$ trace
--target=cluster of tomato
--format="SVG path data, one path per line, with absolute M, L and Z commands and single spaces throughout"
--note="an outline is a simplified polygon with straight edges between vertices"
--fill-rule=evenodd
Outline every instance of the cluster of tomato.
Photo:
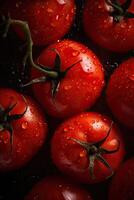
M 5 69 L 10 75 L 9 88 L 5 77 L 1 82 L 0 98 L 0 178 L 7 176 L 7 181 L 12 174 L 19 173 L 17 185 L 24 187 L 25 181 L 22 181 L 23 172 L 28 168 L 28 177 L 32 176 L 30 170 L 34 171 L 32 175 L 41 174 L 40 181 L 35 181 L 35 185 L 29 194 L 24 197 L 28 191 L 22 193 L 15 198 L 30 200 L 94 200 L 100 199 L 100 196 L 94 193 L 101 187 L 102 193 L 107 193 L 101 198 L 110 200 L 134 200 L 134 168 L 133 147 L 134 137 L 133 133 L 134 127 L 134 36 L 134 0 L 89 0 L 85 1 L 63 0 L 7 0 L 1 2 L 0 37 L 4 48 L 0 50 L 3 57 L 0 58 L 0 65 L 5 67 L 4 63 L 7 62 L 9 67 L 12 58 L 5 62 L 5 55 L 4 47 L 7 52 L 12 38 L 14 42 L 11 48 L 15 49 L 15 54 L 17 68 L 17 72 L 10 69 Z M 1 199 L 10 199 L 14 197 L 0 192 Z M 14 74 L 19 81 L 19 85 L 12 86 Z M 71 30 L 72 25 L 71 35 L 67 35 L 67 31 Z M 38 56 L 33 51 L 39 49 Z M 111 65 L 111 62 L 115 63 L 117 61 L 116 65 Z M 5 75 L 1 71 L 1 77 Z M 16 52 L 17 47 L 20 55 Z M 76 21 L 78 27 L 74 26 Z M 113 74 L 110 73 L 111 67 Z

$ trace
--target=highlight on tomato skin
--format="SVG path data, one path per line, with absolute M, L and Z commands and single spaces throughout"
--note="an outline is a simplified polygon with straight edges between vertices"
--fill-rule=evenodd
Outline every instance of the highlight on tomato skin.
M 93 40 L 96 44 L 111 51 L 118 53 L 122 53 L 127 52 L 134 49 L 134 36 L 133 38 L 134 32 L 134 0 L 121 0 L 117 1 L 111 0 L 87 0 L 85 4 L 85 6 L 83 14 L 83 25 L 86 35 Z
M 35 155 L 43 145 L 46 139 L 47 133 L 47 125 L 44 114 L 41 110 L 38 104 L 31 98 L 25 95 L 19 93 L 14 90 L 7 88 L 0 88 L 0 145 L 0 172 L 5 172 L 19 169 L 26 165 Z
M 1 9 L 4 13 L 9 13 L 12 19 L 17 19 L 22 20 L 28 22 L 30 29 L 34 45 L 38 45 L 41 46 L 51 44 L 62 38 L 69 30 L 70 29 L 74 19 L 75 15 L 75 8 L 76 10 L 75 1 L 73 0 L 41 0 L 33 0 L 35 1 L 27 0 L 13 0 L 11 1 L 5 1 Z M 15 29 L 22 39 L 24 36 L 21 30 L 17 25 Z
M 41 83 L 37 83 L 32 85 L 32 89 L 35 97 L 49 115 L 58 118 L 66 118 L 90 108 L 93 106 L 101 94 L 105 83 L 104 76 L 104 70 L 99 60 L 96 56 L 92 51 L 82 44 L 72 40 L 65 39 L 61 41 L 47 47 L 40 55 L 35 62 L 42 66 L 41 71 L 34 68 L 32 68 L 31 75 L 31 80 L 43 77 L 46 77 L 47 81 L 45 79 L 44 83 L 41 79 Z M 45 75 L 47 74 L 42 72 L 44 66 L 45 69 L 45 65 L 46 66 L 55 73 L 56 73 L 55 77 Z M 56 62 L 58 53 L 58 63 L 57 65 Z
M 86 191 L 86 190 L 69 180 L 65 178 L 58 176 L 51 176 L 45 178 L 41 181 L 36 184 L 31 191 L 26 197 L 25 200 L 34 200 L 32 199 L 41 200 L 93 200 L 91 197 L 90 193 Z
M 132 157 L 123 163 L 123 164 L 119 169 L 113 178 L 110 185 L 109 192 L 109 200 L 120 200 L 118 199 L 127 200 L 133 200 L 134 198 L 134 166 L 134 157 Z
M 134 58 L 132 57 L 127 60 L 123 61 L 119 66 L 113 73 L 108 83 L 106 94 L 106 98 L 108 105 L 112 112 L 115 117 L 124 125 L 133 130 L 134 130 Z
M 86 183 L 91 184 L 101 182 L 106 180 L 114 174 L 114 173 L 119 167 L 124 158 L 125 152 L 124 138 L 122 137 L 121 133 L 117 127 L 115 123 L 112 122 L 108 117 L 98 113 L 91 112 L 87 112 L 75 116 L 63 122 L 56 130 L 52 138 L 51 145 L 51 155 L 53 162 L 60 171 L 64 174 L 68 175 L 74 180 L 76 180 L 81 183 Z

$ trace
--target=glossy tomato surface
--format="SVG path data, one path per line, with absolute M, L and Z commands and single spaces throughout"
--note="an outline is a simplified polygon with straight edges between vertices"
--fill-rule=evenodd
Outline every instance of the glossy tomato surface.
M 47 131 L 47 125 L 43 114 L 37 104 L 30 98 L 26 96 L 23 96 L 15 91 L 10 89 L 2 89 L 1 87 L 0 92 L 0 104 L 1 108 L 6 109 L 11 105 L 15 105 L 11 111 L 10 111 L 8 116 L 25 113 L 24 114 L 20 119 L 15 120 L 11 120 L 9 123 L 12 127 L 13 133 L 12 131 L 12 137 L 8 130 L 6 129 L 0 131 L 0 171 L 7 171 L 17 169 L 25 165 L 34 156 L 41 147 L 43 144 L 45 140 Z M 10 140 L 12 138 L 12 144 Z M 2 120 L 1 125 L 3 122 Z M 8 119 L 7 122 L 8 124 Z
M 108 2 L 116 3 L 115 2 L 117 1 L 99 0 L 87 0 L 85 4 L 84 14 L 83 15 L 83 19 L 84 29 L 87 35 L 88 36 L 97 44 L 105 48 L 115 52 L 126 52 L 134 49 L 134 36 L 133 38 L 134 32 L 134 19 L 132 18 L 128 18 L 124 16 L 121 17 L 119 21 L 115 21 L 112 15 L 113 11 L 115 11 L 113 6 L 111 6 Z M 134 0 L 132 0 L 130 5 L 128 9 L 126 10 L 129 12 L 134 13 Z M 122 4 L 126 2 L 125 0 L 119 0 L 120 4 Z
M 104 164 L 98 157 L 100 154 L 107 162 L 111 167 L 113 171 L 117 170 L 124 157 L 124 144 L 123 139 L 120 134 L 120 132 L 114 124 L 111 129 L 109 134 L 108 134 L 111 124 L 111 120 L 100 114 L 91 112 L 89 113 L 83 113 L 73 117 L 66 121 L 61 124 L 54 134 L 51 145 L 51 152 L 53 161 L 58 168 L 64 173 L 74 178 L 80 182 L 87 183 L 94 183 L 103 181 L 107 179 L 111 175 L 111 169 Z M 97 147 L 97 143 L 105 138 L 107 136 L 106 140 L 100 144 L 100 148 L 103 148 L 109 151 L 118 150 L 113 153 L 102 153 L 94 152 L 93 148 L 88 151 L 81 145 L 76 140 L 86 143 L 86 145 L 90 143 L 91 144 L 95 143 L 94 148 Z M 93 168 L 94 178 L 90 173 L 89 169 L 91 164 L 90 158 L 95 155 Z
M 63 178 L 56 176 L 58 177 L 53 176 L 55 177 L 48 177 L 38 183 L 34 186 L 32 190 L 25 199 L 26 200 L 34 200 L 32 199 L 41 200 L 78 200 L 92 200 L 92 199 L 89 193 L 85 190 L 76 184 L 73 183 Z
M 30 29 L 33 41 L 35 45 L 45 45 L 50 44 L 54 42 L 62 37 L 67 33 L 71 26 L 75 15 L 75 4 L 74 0 L 31 0 L 13 0 L 11 1 L 6 1 L 3 7 L 4 12 L 8 12 L 12 18 L 17 19 L 23 20 L 27 22 L 28 22 Z M 17 31 L 22 37 L 22 34 L 20 34 L 20 29 L 19 32 L 17 27 Z
M 113 178 L 113 179 L 110 186 L 109 195 L 109 200 L 120 200 L 118 199 L 125 200 L 133 200 L 134 198 L 134 166 L 134 158 L 130 158 L 132 159 L 127 160 L 120 168 L 116 174 Z
M 125 125 L 132 129 L 134 129 L 134 58 L 131 58 L 123 62 L 119 66 L 114 72 L 111 77 L 108 84 L 107 91 L 107 101 L 110 108 L 113 113 L 117 119 Z
M 74 65 L 59 82 L 58 90 L 53 97 L 52 92 L 52 84 L 49 80 L 43 83 L 32 84 L 32 89 L 36 98 L 42 105 L 49 115 L 59 118 L 64 118 L 68 117 L 85 110 L 91 107 L 96 101 L 100 95 L 102 91 L 104 84 L 104 72 L 102 66 L 100 62 L 93 52 L 83 45 L 77 42 L 70 40 L 64 40 L 62 41 L 50 46 L 43 51 L 39 57 L 36 62 L 41 65 L 48 66 L 52 69 L 54 66 L 56 54 L 52 49 L 56 49 L 59 53 L 61 60 L 61 71 L 64 71 L 74 64 Z M 32 71 L 32 79 L 38 78 L 44 76 L 45 74 L 33 68 Z

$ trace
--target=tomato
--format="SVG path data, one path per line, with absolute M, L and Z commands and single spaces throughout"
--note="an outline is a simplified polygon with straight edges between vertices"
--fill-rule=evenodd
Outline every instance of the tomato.
M 43 66 L 48 66 L 50 70 L 54 70 L 55 73 L 57 73 L 57 77 L 47 77 L 47 81 L 40 83 L 33 84 L 32 88 L 36 99 L 40 102 L 49 115 L 59 118 L 63 118 L 68 117 L 87 109 L 91 107 L 95 103 L 97 99 L 100 95 L 104 85 L 104 72 L 101 64 L 98 59 L 91 50 L 90 50 L 85 46 L 77 42 L 69 40 L 64 40 L 50 46 L 43 51 L 39 57 L 36 62 Z M 32 68 L 32 79 L 40 78 L 45 76 L 45 74 L 39 70 Z M 60 62 L 59 60 L 55 67 L 55 63 L 57 59 L 56 53 L 55 51 L 58 51 Z M 57 85 L 56 89 L 53 89 L 53 84 Z M 54 96 L 52 91 L 55 90 Z M 54 51 L 51 49 L 56 49 Z
M 113 113 L 117 119 L 130 128 L 134 129 L 134 85 L 134 58 L 130 58 L 122 63 L 114 72 L 111 77 L 108 84 L 107 93 L 107 101 L 110 108 Z
M 0 171 L 5 171 L 17 169 L 25 165 L 37 152 L 43 144 L 45 140 L 47 131 L 47 125 L 43 114 L 35 102 L 31 98 L 22 95 L 11 89 L 5 89 L 1 88 L 0 91 Z
M 118 199 L 125 200 L 133 200 L 134 198 L 134 166 L 134 158 L 130 158 L 132 159 L 127 160 L 120 168 L 117 172 L 115 176 L 114 176 L 112 181 L 111 184 L 109 192 L 109 200 L 120 200 Z
M 83 22 L 85 31 L 87 35 L 88 36 L 96 43 L 101 46 L 112 51 L 117 52 L 126 52 L 134 49 L 134 36 L 133 38 L 134 32 L 134 0 L 130 1 L 131 0 L 121 0 L 117 1 L 111 0 L 87 0 L 84 11 L 83 18 Z
M 41 200 L 53 200 L 51 199 L 58 200 L 92 200 L 91 196 L 90 195 L 87 191 L 73 183 L 72 183 L 64 178 L 60 177 L 52 176 L 54 177 L 48 177 L 36 184 L 26 198 L 26 200 L 34 200 L 32 199 Z
M 112 175 L 114 171 L 118 168 L 124 156 L 125 151 L 124 150 L 124 144 L 123 139 L 120 134 L 120 132 L 117 128 L 115 124 L 112 125 L 112 121 L 105 116 L 93 112 L 88 113 L 83 113 L 73 117 L 62 123 L 56 131 L 52 139 L 51 146 L 51 151 L 52 159 L 55 164 L 62 172 L 83 183 L 93 183 L 100 182 L 105 180 Z
M 30 29 L 33 41 L 35 45 L 46 45 L 52 43 L 61 38 L 68 32 L 72 24 L 74 18 L 75 12 L 75 4 L 74 0 L 32 0 L 34 1 L 28 0 L 14 0 L 10 1 L 6 1 L 3 7 L 4 12 L 9 12 L 11 18 L 23 20 L 28 22 Z M 18 33 L 22 36 L 18 30 L 18 27 L 17 29 Z

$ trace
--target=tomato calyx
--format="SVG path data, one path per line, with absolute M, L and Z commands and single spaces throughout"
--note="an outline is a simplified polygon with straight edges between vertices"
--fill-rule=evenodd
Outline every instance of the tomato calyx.
M 41 77 L 34 79 L 31 81 L 27 83 L 22 85 L 22 87 L 28 86 L 37 83 L 42 83 L 47 81 L 51 81 L 52 85 L 52 89 L 51 91 L 53 97 L 57 91 L 58 91 L 61 79 L 63 79 L 66 75 L 69 70 L 75 65 L 80 62 L 82 61 L 80 60 L 78 61 L 67 68 L 66 70 L 62 71 L 61 68 L 61 60 L 59 52 L 55 49 L 50 49 L 56 53 L 54 68 L 52 70 L 50 67 L 42 65 L 38 63 L 34 63 L 33 58 L 32 52 L 33 50 L 33 43 L 30 30 L 27 22 L 24 21 L 11 19 L 9 15 L 7 16 L 0 15 L 1 17 L 0 23 L 0 27 L 2 27 L 3 37 L 6 37 L 8 32 L 11 25 L 20 27 L 24 33 L 25 37 L 25 41 L 27 48 L 26 52 L 24 56 L 23 61 L 24 70 L 27 63 L 29 64 L 29 66 L 33 67 L 40 71 L 44 73 L 45 74 Z
M 2 132 L 6 130 L 9 132 L 10 136 L 10 143 L 12 147 L 13 141 L 13 128 L 11 122 L 17 120 L 21 119 L 23 117 L 27 110 L 27 105 L 26 108 L 23 113 L 19 114 L 13 114 L 11 115 L 10 113 L 14 108 L 17 104 L 18 103 L 13 103 L 15 104 L 11 104 L 6 108 L 4 109 L 2 105 L 0 105 L 0 132 Z
M 119 22 L 124 18 L 134 18 L 134 13 L 128 11 L 129 8 L 132 2 L 132 0 L 126 0 L 125 3 L 122 4 L 118 2 L 120 1 L 116 0 L 112 1 L 114 0 L 106 0 L 106 3 L 111 6 L 112 6 L 113 10 L 110 14 L 113 18 L 115 22 Z
M 102 147 L 101 147 L 108 137 L 111 131 L 113 124 L 113 122 L 112 122 L 109 130 L 106 136 L 101 140 L 97 142 L 93 143 L 86 142 L 73 138 L 69 138 L 73 141 L 78 144 L 85 149 L 89 158 L 89 168 L 88 166 L 90 175 L 91 176 L 93 180 L 94 179 L 96 178 L 94 172 L 94 168 L 95 160 L 97 160 L 104 164 L 111 172 L 110 176 L 106 177 L 108 178 L 112 176 L 114 172 L 112 168 L 103 156 L 103 154 L 111 154 L 115 153 L 119 150 L 120 146 L 120 143 L 117 139 L 118 143 L 117 148 L 113 150 L 109 150 Z
M 34 79 L 23 86 L 28 86 L 36 83 L 40 83 L 48 81 L 50 81 L 52 86 L 52 90 L 51 91 L 53 97 L 58 91 L 60 85 L 60 81 L 64 78 L 69 70 L 74 66 L 82 60 L 80 60 L 72 64 L 71 66 L 67 67 L 67 69 L 63 71 L 61 69 L 62 61 L 61 63 L 61 58 L 59 53 L 56 48 L 51 48 L 50 50 L 55 52 L 56 54 L 54 66 L 54 68 L 52 69 L 48 67 L 46 67 L 38 63 L 38 64 L 40 68 L 37 69 L 45 74 L 44 75 L 44 76 Z M 45 72 L 47 71 L 48 73 Z

